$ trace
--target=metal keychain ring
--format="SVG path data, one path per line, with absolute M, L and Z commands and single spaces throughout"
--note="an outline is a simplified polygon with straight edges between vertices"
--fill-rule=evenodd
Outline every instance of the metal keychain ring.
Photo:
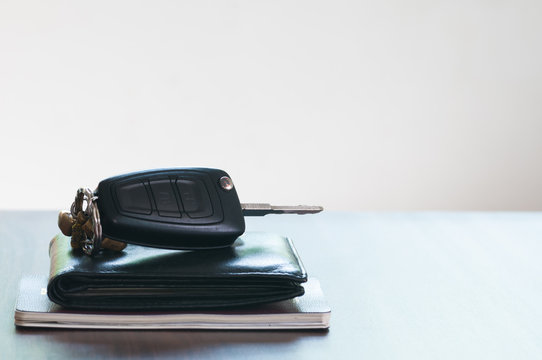
M 87 255 L 93 255 L 97 253 L 101 248 L 102 236 L 102 229 L 100 219 L 99 211 L 95 201 L 99 198 L 89 188 L 83 189 L 84 196 L 84 200 L 88 204 L 85 213 L 92 219 L 93 227 L 93 235 L 92 239 L 85 239 L 82 249 Z

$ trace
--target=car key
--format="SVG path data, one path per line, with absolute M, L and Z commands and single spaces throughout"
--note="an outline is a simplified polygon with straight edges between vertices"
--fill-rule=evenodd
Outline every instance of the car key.
M 288 213 L 301 214 L 318 213 L 324 209 L 320 206 L 275 206 L 268 204 L 248 204 L 240 203 L 233 182 L 227 173 L 222 170 L 206 168 L 180 168 L 143 171 L 112 177 L 101 181 L 95 191 L 88 189 L 79 189 L 70 212 L 60 212 L 59 217 L 59 226 L 64 234 L 72 237 L 72 247 L 76 235 L 84 252 L 89 255 L 96 254 L 100 249 L 104 239 L 146 246 L 171 249 L 210 249 L 230 246 L 245 230 L 244 216 L 261 216 L 273 213 L 279 214 Z M 87 207 L 82 209 L 85 201 Z

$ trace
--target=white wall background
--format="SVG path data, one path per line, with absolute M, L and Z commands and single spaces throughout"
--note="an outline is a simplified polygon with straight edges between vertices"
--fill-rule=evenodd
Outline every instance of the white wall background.
M 279 204 L 320 204 L 329 209 L 360 210 L 478 209 L 483 210 L 542 210 L 542 20 L 542 2 L 521 0 L 485 1 L 313 1 L 0 1 L 0 208 L 68 208 L 79 186 L 96 186 L 100 179 L 128 171 L 169 166 L 204 166 L 224 168 L 232 175 L 243 201 L 267 201 Z

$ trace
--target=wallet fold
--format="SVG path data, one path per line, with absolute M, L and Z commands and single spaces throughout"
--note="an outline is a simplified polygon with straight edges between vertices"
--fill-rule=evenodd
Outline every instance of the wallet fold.
M 49 250 L 50 260 L 50 273 L 47 294 L 52 301 L 67 308 L 107 310 L 143 310 L 217 308 L 255 304 L 283 300 L 302 295 L 304 291 L 301 284 L 307 280 L 307 274 L 290 239 L 279 235 L 264 233 L 245 233 L 230 247 L 218 249 L 189 251 L 160 249 L 130 245 L 121 252 L 105 250 L 92 257 L 84 255 L 80 250 L 70 248 L 70 238 L 58 233 L 51 241 Z

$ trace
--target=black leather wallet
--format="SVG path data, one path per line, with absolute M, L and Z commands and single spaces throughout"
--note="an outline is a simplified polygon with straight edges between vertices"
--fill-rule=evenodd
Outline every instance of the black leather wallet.
M 216 308 L 245 305 L 283 300 L 302 295 L 304 291 L 301 283 L 307 281 L 307 274 L 290 239 L 279 235 L 264 233 L 245 233 L 230 247 L 218 249 L 189 251 L 160 249 L 130 245 L 122 252 L 103 251 L 94 257 L 85 256 L 80 250 L 72 250 L 69 238 L 59 233 L 50 243 L 50 274 L 47 292 L 50 300 L 67 308 L 110 310 L 142 310 Z

